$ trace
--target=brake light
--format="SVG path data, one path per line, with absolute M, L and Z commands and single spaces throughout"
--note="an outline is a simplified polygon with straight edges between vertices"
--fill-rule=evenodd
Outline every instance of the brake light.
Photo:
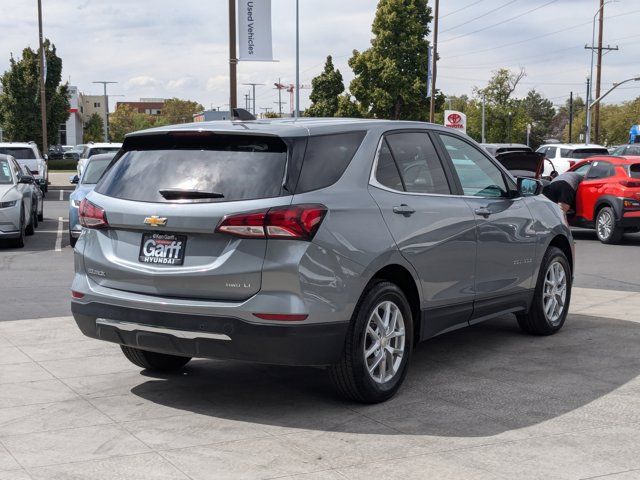
M 640 181 L 628 180 L 621 180 L 619 183 L 628 188 L 640 188 Z
M 325 205 L 311 205 L 296 205 L 281 207 L 275 207 L 263 212 L 253 212 L 226 216 L 216 228 L 216 232 L 228 234 L 243 238 L 297 239 L 311 241 L 321 224 L 327 211 Z
M 83 293 L 75 291 L 72 290 L 71 292 L 72 298 L 80 299 L 84 298 L 85 295 Z
M 83 227 L 96 229 L 109 227 L 104 209 L 103 209 L 84 198 L 80 204 L 79 211 L 79 216 L 80 222 Z

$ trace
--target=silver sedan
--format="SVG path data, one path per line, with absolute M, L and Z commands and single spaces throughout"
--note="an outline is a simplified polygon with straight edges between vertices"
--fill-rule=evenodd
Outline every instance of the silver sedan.
M 31 184 L 31 179 L 25 176 L 20 166 L 12 156 L 0 155 L 0 240 L 9 239 L 14 247 L 20 248 L 24 247 L 24 240 L 26 235 L 33 235 L 35 226 L 35 220 Z

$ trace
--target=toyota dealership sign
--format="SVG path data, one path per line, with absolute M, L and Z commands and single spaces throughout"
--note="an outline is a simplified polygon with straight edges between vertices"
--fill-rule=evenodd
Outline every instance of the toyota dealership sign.
M 456 129 L 466 134 L 467 120 L 466 115 L 462 112 L 450 110 L 445 110 L 444 117 L 444 125 L 447 127 Z

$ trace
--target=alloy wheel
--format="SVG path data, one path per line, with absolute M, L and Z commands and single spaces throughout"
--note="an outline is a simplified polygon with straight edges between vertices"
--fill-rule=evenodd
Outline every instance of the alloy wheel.
M 558 261 L 554 261 L 548 268 L 545 276 L 543 292 L 543 306 L 545 317 L 552 325 L 557 325 L 561 319 L 565 309 L 567 294 L 567 274 L 562 264 Z
M 614 224 L 614 220 L 611 214 L 608 210 L 603 210 L 599 215 L 597 219 L 597 228 L 598 236 L 602 239 L 608 239 L 611 235 L 613 228 Z
M 385 383 L 392 379 L 399 371 L 405 352 L 405 328 L 403 315 L 399 307 L 393 301 L 383 301 L 374 308 L 367 323 L 363 349 L 364 361 L 370 376 L 376 383 Z

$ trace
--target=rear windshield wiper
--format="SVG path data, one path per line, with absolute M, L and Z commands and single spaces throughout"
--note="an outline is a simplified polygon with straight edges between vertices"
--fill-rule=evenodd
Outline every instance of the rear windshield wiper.
M 161 195 L 167 200 L 201 199 L 217 199 L 224 198 L 224 195 L 222 193 L 214 192 L 210 192 L 198 190 L 180 189 L 164 189 L 159 191 L 160 195 Z

